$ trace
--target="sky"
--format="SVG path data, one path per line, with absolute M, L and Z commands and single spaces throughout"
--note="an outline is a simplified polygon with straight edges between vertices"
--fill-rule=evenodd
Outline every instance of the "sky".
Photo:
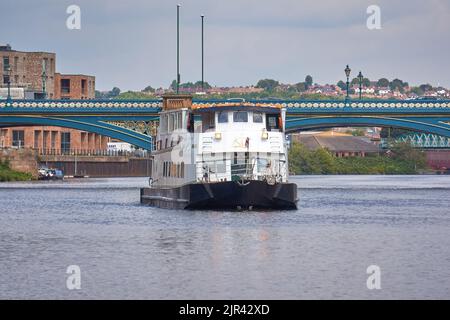
M 413 85 L 425 83 L 450 87 L 450 0 L 339 0 L 229 0 L 225 1 L 207 0 L 130 0 L 126 1 L 106 0 L 0 0 L 0 44 L 9 43 L 15 50 L 56 52 L 57 71 L 62 73 L 95 75 L 97 90 L 109 90 L 116 85 L 122 90 L 141 90 L 147 86 L 167 88 L 176 76 L 176 5 L 180 3 L 180 70 L 182 82 L 201 80 L 201 14 L 205 14 L 205 81 L 217 86 L 255 85 L 259 79 L 270 78 L 285 83 L 303 82 L 306 75 L 311 74 L 315 82 L 323 84 L 345 80 L 344 68 L 349 63 L 353 77 L 360 71 L 373 81 L 385 76 L 390 79 L 399 78 Z M 70 5 L 79 5 L 81 12 L 81 30 L 70 30 L 65 26 L 70 14 L 65 12 Z M 381 13 L 381 29 L 370 30 L 367 26 L 369 5 L 378 5 Z

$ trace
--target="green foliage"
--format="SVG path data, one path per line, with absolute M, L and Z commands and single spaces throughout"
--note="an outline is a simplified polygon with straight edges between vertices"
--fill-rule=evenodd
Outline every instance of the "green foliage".
M 399 144 L 393 147 L 392 152 L 393 156 L 382 155 L 378 155 L 363 157 L 352 157 L 338 158 L 325 149 L 309 150 L 304 145 L 294 142 L 289 151 L 289 170 L 291 174 L 387 174 L 415 174 L 422 170 L 426 169 L 426 161 L 424 153 L 411 147 L 409 144 Z
M 323 149 L 318 149 L 314 151 L 309 150 L 303 145 L 298 143 L 294 143 L 290 149 L 289 154 L 289 171 L 295 174 L 332 174 L 336 172 L 336 170 L 333 157 L 327 150 Z
M 279 84 L 279 82 L 275 80 L 271 79 L 262 79 L 261 81 L 260 79 L 256 85 L 257 88 L 261 88 L 268 91 L 273 91 Z
M 199 91 L 202 87 L 202 82 L 200 81 L 194 82 L 196 83 L 190 82 L 180 83 L 179 88 L 192 89 L 199 89 Z M 176 80 L 173 80 L 170 86 L 170 87 L 172 90 L 176 90 L 177 82 Z M 204 89 L 208 89 L 212 88 L 210 84 L 209 83 L 205 81 L 204 84 Z
M 295 83 L 295 87 L 298 92 L 305 92 L 308 88 L 307 89 L 307 84 L 305 82 L 301 82 L 296 84 Z
M 421 87 L 412 87 L 410 90 L 411 93 L 415 93 L 416 95 L 421 96 L 424 94 L 424 90 L 421 89 Z
M 381 87 L 389 87 L 390 83 L 388 79 L 384 78 L 382 78 L 378 80 L 376 86 L 380 88 Z
M 1 161 L 0 159 L 0 182 L 13 181 L 25 181 L 33 179 L 31 175 L 32 174 L 15 171 L 10 169 L 9 164 L 7 161 Z
M 346 83 L 341 80 L 337 83 L 337 86 L 342 90 L 346 90 Z
M 153 88 L 154 87 L 149 86 L 145 87 L 142 91 L 143 92 L 150 93 L 154 93 L 155 91 L 155 89 Z
M 153 94 L 144 92 L 140 92 L 128 91 L 121 93 L 118 97 L 117 95 L 116 99 L 125 100 L 139 100 L 154 99 L 155 97 Z
M 111 99 L 116 97 L 120 95 L 121 90 L 117 87 L 115 87 L 111 90 L 106 92 L 95 91 L 95 95 L 96 99 Z
M 307 87 L 311 87 L 313 84 L 313 79 L 311 75 L 307 75 L 305 78 L 305 83 Z
M 401 81 L 403 80 L 397 79 L 395 79 L 391 82 L 390 82 L 389 86 L 391 90 L 397 90 L 403 93 L 404 92 L 404 88 L 408 86 L 408 83 Z
M 423 84 L 418 87 L 424 92 L 429 91 L 430 91 L 434 88 L 429 84 Z

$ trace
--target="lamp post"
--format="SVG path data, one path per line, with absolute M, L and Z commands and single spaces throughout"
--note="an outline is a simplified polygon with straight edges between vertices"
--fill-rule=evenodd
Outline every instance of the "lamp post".
M 346 77 L 347 78 L 346 85 L 346 99 L 344 100 L 348 101 L 350 97 L 349 96 L 349 79 L 351 71 L 351 68 L 350 70 L 349 65 L 347 65 L 344 71 L 345 71 Z
M 44 67 L 42 74 L 42 84 L 43 98 L 45 101 L 46 97 L 47 99 L 46 86 L 47 75 L 45 69 Z
M 201 18 L 201 69 L 202 67 L 201 74 L 201 80 L 202 92 L 204 92 L 204 16 L 202 13 Z
M 10 101 L 11 99 L 11 79 L 12 69 L 10 65 L 8 64 L 6 67 L 6 74 L 8 75 L 7 88 L 7 101 Z
M 363 99 L 362 98 L 362 86 L 363 76 L 361 70 L 358 75 L 359 83 L 359 100 Z

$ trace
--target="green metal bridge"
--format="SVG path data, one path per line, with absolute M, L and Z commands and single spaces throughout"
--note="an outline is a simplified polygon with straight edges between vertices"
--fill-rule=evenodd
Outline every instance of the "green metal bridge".
M 159 112 L 162 107 L 162 100 L 7 100 L 2 100 L 0 104 L 0 127 L 8 127 L 34 125 L 57 126 L 71 128 L 96 133 L 118 139 L 148 150 L 152 150 L 152 136 L 155 132 L 159 118 Z M 287 110 L 285 127 L 287 133 L 315 129 L 322 129 L 336 127 L 387 127 L 407 129 L 416 132 L 450 138 L 450 100 L 410 100 L 406 101 L 394 100 L 354 100 L 350 101 L 336 100 L 305 101 L 281 100 L 249 100 L 245 102 L 283 107 Z M 206 107 L 230 101 L 226 100 L 194 100 L 192 104 Z

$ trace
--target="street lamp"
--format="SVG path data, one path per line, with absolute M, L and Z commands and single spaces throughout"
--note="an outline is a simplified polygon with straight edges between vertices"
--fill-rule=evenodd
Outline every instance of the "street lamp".
M 10 65 L 8 64 L 6 67 L 6 74 L 8 75 L 7 88 L 8 88 L 7 93 L 7 101 L 10 101 L 11 99 L 11 89 L 10 91 L 11 83 L 11 79 L 12 69 Z
M 41 76 L 42 80 L 42 85 L 43 99 L 45 100 L 47 97 L 47 93 L 46 86 L 47 76 L 46 69 L 47 65 L 44 59 L 42 66 L 42 72 Z
M 350 70 L 349 65 L 347 65 L 344 71 L 345 71 L 346 76 L 347 80 L 346 85 L 347 90 L 346 97 L 346 101 L 349 100 L 349 76 L 350 78 L 351 68 Z
M 359 83 L 359 98 L 361 101 L 362 97 L 362 86 L 363 76 L 361 70 L 358 75 Z

